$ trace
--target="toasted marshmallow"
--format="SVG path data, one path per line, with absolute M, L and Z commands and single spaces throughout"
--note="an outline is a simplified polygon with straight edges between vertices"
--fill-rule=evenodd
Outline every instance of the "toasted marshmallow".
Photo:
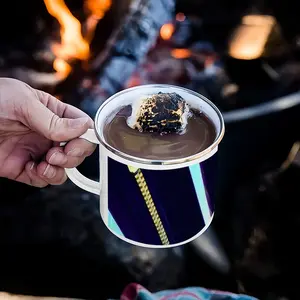
M 185 131 L 190 113 L 190 108 L 184 99 L 179 95 L 175 93 L 160 93 L 139 99 L 132 104 L 132 111 L 131 115 L 127 120 L 128 126 L 141 132 L 153 132 L 161 134 L 161 135 L 171 133 L 181 133 Z

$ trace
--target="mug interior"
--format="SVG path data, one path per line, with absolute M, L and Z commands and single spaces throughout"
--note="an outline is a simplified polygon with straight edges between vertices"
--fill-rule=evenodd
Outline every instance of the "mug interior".
M 203 96 L 197 93 L 187 89 L 175 86 L 167 85 L 144 85 L 135 87 L 124 90 L 112 96 L 102 104 L 97 113 L 95 120 L 95 129 L 101 144 L 105 146 L 109 150 L 116 153 L 120 152 L 119 150 L 114 148 L 107 143 L 104 136 L 103 131 L 107 123 L 110 122 L 115 115 L 122 107 L 133 104 L 136 100 L 149 95 L 149 96 L 160 92 L 165 93 L 170 93 L 174 92 L 180 95 L 190 106 L 190 107 L 203 113 L 211 120 L 215 128 L 216 134 L 214 142 L 207 148 L 213 148 L 218 145 L 222 138 L 224 133 L 224 122 L 221 114 L 217 107 L 210 101 Z M 200 152 L 207 152 L 207 149 Z M 130 160 L 130 155 L 126 155 Z

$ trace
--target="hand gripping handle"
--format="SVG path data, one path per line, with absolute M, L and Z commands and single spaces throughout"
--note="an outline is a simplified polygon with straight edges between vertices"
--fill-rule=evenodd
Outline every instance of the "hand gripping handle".
M 101 187 L 99 182 L 92 180 L 88 178 L 79 172 L 77 168 L 65 168 L 66 173 L 69 179 L 76 185 L 82 189 L 97 195 L 100 195 L 100 187 Z M 84 134 L 79 137 L 79 138 L 84 139 L 90 142 L 95 144 L 99 144 L 99 142 L 95 134 L 94 129 L 88 129 Z M 66 142 L 63 142 L 59 144 L 62 146 L 66 145 Z

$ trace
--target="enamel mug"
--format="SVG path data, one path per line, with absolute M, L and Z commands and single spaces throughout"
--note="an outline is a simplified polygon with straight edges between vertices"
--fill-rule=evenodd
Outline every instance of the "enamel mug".
M 224 133 L 224 121 L 220 112 L 215 105 L 203 96 L 184 88 L 167 85 L 145 85 L 124 90 L 110 97 L 99 109 L 95 118 L 95 129 L 90 129 L 80 137 L 99 145 L 100 156 L 99 161 L 100 177 L 99 181 L 93 181 L 84 176 L 75 168 L 66 170 L 69 179 L 79 187 L 89 192 L 99 195 L 100 213 L 104 223 L 110 231 L 121 239 L 135 245 L 147 247 L 163 248 L 182 245 L 197 238 L 209 227 L 214 215 L 214 198 L 216 171 L 216 154 Z M 175 92 L 185 99 L 190 106 L 204 113 L 212 122 L 215 127 L 216 135 L 214 142 L 205 150 L 188 157 L 168 160 L 152 160 L 129 155 L 118 150 L 107 143 L 103 132 L 106 123 L 113 113 L 125 106 L 132 104 L 134 100 L 146 95 L 151 95 L 160 92 L 166 93 Z

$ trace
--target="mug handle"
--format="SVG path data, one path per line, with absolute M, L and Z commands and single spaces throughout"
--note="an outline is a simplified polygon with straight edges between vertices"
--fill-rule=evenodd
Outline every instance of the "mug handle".
M 77 168 L 65 168 L 66 173 L 69 179 L 76 185 L 82 189 L 91 193 L 98 195 L 100 195 L 100 190 L 101 186 L 99 182 L 90 179 L 85 176 L 79 172 Z M 84 139 L 90 142 L 95 144 L 99 144 L 99 140 L 97 138 L 95 134 L 94 129 L 88 129 L 84 134 L 79 137 L 79 138 Z M 61 145 L 59 146 L 64 146 L 68 143 L 67 142 L 63 142 L 59 144 Z

